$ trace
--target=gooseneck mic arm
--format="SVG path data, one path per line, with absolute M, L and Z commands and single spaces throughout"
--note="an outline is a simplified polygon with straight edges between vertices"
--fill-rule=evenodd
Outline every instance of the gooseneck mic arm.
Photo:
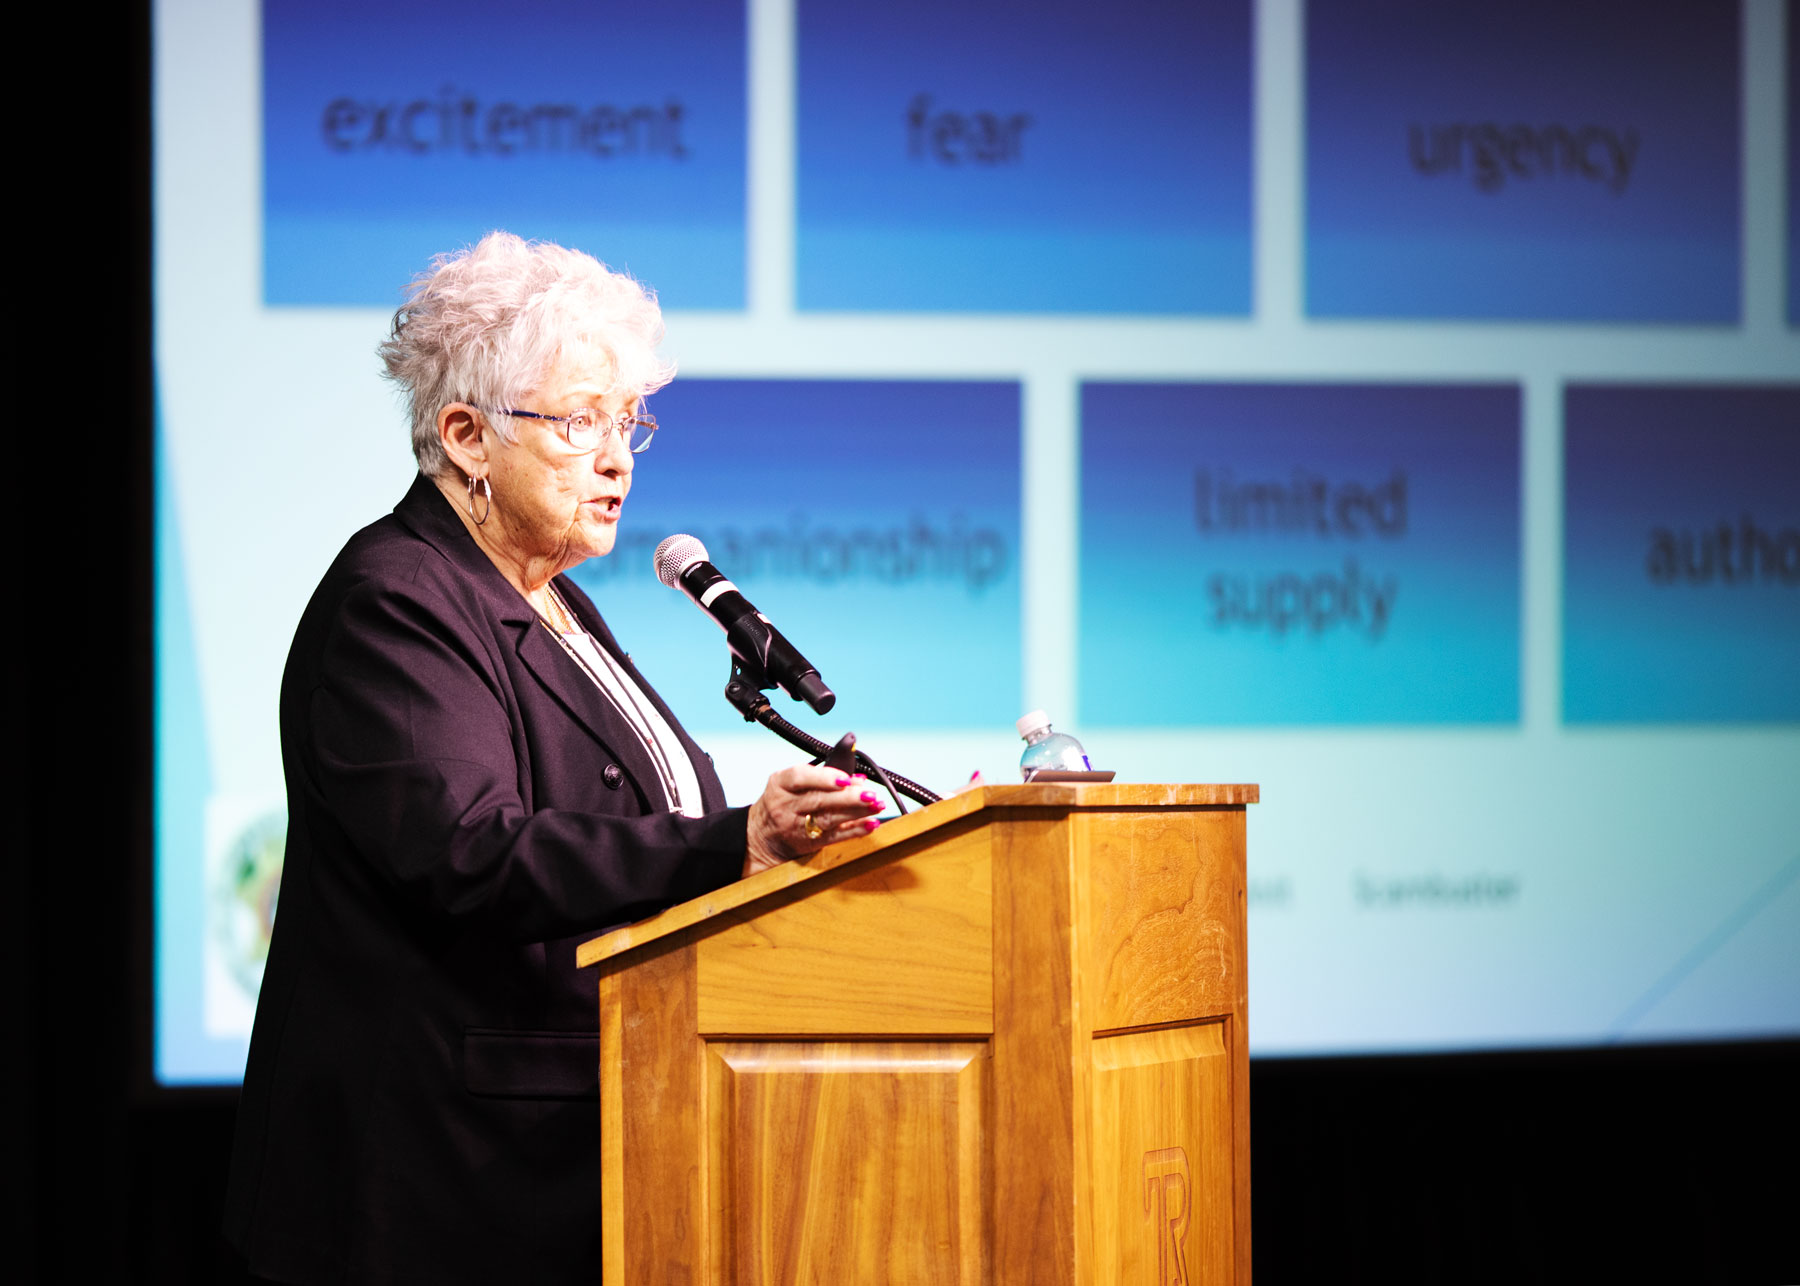
M 940 796 L 906 777 L 889 773 L 855 746 L 854 734 L 846 734 L 834 747 L 809 735 L 777 714 L 762 693 L 778 684 L 793 698 L 804 701 L 820 715 L 832 709 L 836 699 L 812 665 L 762 616 L 709 560 L 702 542 L 689 535 L 674 535 L 658 545 L 654 562 L 658 577 L 665 584 L 682 591 L 724 629 L 734 662 L 725 697 L 749 721 L 756 721 L 821 762 L 842 772 L 861 772 L 878 780 L 888 791 L 903 814 L 906 810 L 902 795 L 925 805 L 940 800 Z
M 877 780 L 893 797 L 900 812 L 907 812 L 902 796 L 923 804 L 937 803 L 942 797 L 908 778 L 884 769 L 865 753 L 855 747 L 854 733 L 847 733 L 834 747 L 812 736 L 785 719 L 773 709 L 763 692 L 752 677 L 747 676 L 741 664 L 734 663 L 732 675 L 725 690 L 726 699 L 749 721 L 758 722 L 796 747 L 814 756 L 813 763 L 823 763 L 844 772 L 860 772 Z

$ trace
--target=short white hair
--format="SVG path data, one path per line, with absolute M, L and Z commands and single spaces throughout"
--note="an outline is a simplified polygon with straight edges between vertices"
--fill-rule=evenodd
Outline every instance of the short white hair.
M 655 296 L 627 275 L 613 271 L 586 253 L 496 230 L 462 251 L 436 257 L 431 268 L 413 281 L 380 351 L 388 377 L 404 390 L 409 404 L 413 450 L 421 473 L 437 478 L 454 468 L 439 439 L 436 417 L 443 406 L 460 401 L 495 412 L 513 407 L 541 388 L 564 356 L 592 352 L 603 359 L 612 377 L 606 392 L 646 396 L 670 381 L 675 369 L 655 352 L 665 330 Z M 517 439 L 509 416 L 492 415 L 489 422 L 509 442 Z

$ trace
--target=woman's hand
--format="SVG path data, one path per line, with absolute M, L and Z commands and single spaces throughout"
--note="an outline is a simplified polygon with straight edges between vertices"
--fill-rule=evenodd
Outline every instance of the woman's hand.
M 874 815 L 884 806 L 865 778 L 822 766 L 798 765 L 773 774 L 749 813 L 747 851 L 744 876 L 815 851 L 830 843 L 869 833 L 879 824 Z

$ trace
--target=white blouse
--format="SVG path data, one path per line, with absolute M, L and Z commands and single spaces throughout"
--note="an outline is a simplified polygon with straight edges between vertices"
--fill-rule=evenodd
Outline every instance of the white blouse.
M 671 811 L 695 818 L 702 813 L 701 789 L 693 764 L 671 726 L 630 676 L 586 631 L 559 632 L 557 636 L 635 731 L 656 767 Z

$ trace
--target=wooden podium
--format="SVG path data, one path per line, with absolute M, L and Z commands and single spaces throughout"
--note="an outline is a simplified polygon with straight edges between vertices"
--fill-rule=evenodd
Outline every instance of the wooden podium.
M 1024 785 L 980 788 L 582 945 L 579 963 L 599 966 L 604 1276 L 609 1286 L 673 1283 L 1239 1283 L 1250 1282 L 1245 917 L 1245 806 L 1259 798 L 1255 785 Z

